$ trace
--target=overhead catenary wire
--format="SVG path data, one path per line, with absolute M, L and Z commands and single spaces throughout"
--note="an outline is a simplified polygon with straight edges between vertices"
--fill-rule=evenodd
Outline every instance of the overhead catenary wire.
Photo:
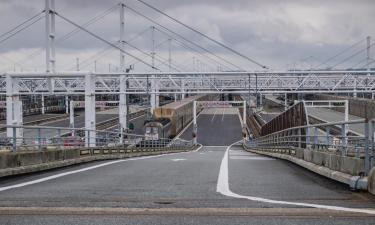
M 88 26 L 93 24 L 103 18 L 108 15 L 116 9 L 117 9 L 119 5 L 117 2 L 116 4 L 98 13 L 93 17 L 87 21 L 83 24 L 81 25 L 84 27 L 88 27 Z M 79 28 L 75 28 L 62 36 L 61 36 L 57 38 L 55 43 L 58 44 L 70 38 L 79 32 L 80 30 Z M 24 57 L 21 60 L 17 61 L 17 64 L 23 63 L 31 59 L 33 59 L 44 52 L 44 49 L 39 49 Z M 45 12 L 43 11 L 40 14 Z M 8 69 L 10 68 L 9 66 Z
M 129 10 L 136 14 L 153 23 L 176 36 L 188 43 L 195 46 L 200 49 L 207 52 L 212 55 L 224 62 L 230 65 L 239 70 L 244 71 L 244 69 L 238 66 L 222 57 L 216 54 L 204 47 L 186 38 L 182 35 L 176 32 L 157 22 L 153 19 L 143 14 L 129 6 L 125 5 Z
M 174 41 L 180 46 L 187 50 L 195 52 L 195 55 L 199 54 L 200 55 L 208 59 L 209 59 L 220 66 L 222 66 L 227 69 L 230 70 L 230 68 L 224 65 L 222 65 L 222 63 L 214 59 L 208 55 L 204 55 L 204 54 L 191 47 L 179 40 L 174 37 L 166 32 L 163 31 L 157 28 L 154 28 L 159 32 L 160 32 L 170 38 Z
M 159 69 L 155 67 L 143 60 L 134 55 L 127 52 L 122 49 L 114 44 L 108 41 L 96 34 L 90 31 L 76 23 L 69 19 L 65 17 L 59 13 L 54 12 L 57 16 L 69 23 L 81 29 L 95 38 L 119 50 L 123 53 L 131 57 L 140 61 L 147 66 L 148 66 L 154 69 L 159 70 Z
M 327 69 L 332 69 L 341 64 L 348 61 L 349 60 L 354 57 L 366 51 L 367 50 L 367 46 L 366 48 L 364 48 L 356 52 L 348 57 L 345 58 L 339 62 Z M 370 47 L 374 45 L 375 45 L 375 42 L 369 46 Z
M 24 30 L 28 28 L 39 21 L 44 17 L 42 16 L 40 16 L 40 17 L 36 19 L 30 23 L 26 25 L 18 30 L 15 31 L 4 38 L 0 40 L 0 44 L 1 44 L 12 37 Z
M 142 0 L 135 0 L 137 1 L 148 7 L 161 14 L 175 22 L 196 33 L 204 37 L 220 46 L 241 57 L 263 68 L 264 69 L 268 69 L 268 67 L 247 56 L 228 46 L 212 38 L 207 35 L 188 25 L 184 23 L 169 15 L 161 10 L 150 4 Z
M 0 35 L 0 39 L 1 38 L 8 35 L 9 34 L 13 32 L 27 23 L 31 21 L 39 16 L 41 16 L 44 12 L 44 10 L 31 17 L 14 27 L 8 31 Z
M 313 69 L 317 69 L 320 68 L 323 64 L 328 65 L 328 61 L 329 62 L 334 59 L 348 51 L 355 47 L 365 41 L 363 40 L 365 39 L 361 40 L 344 49 L 336 54 L 332 56 L 325 60 Z M 329 69 L 329 66 L 328 67 Z

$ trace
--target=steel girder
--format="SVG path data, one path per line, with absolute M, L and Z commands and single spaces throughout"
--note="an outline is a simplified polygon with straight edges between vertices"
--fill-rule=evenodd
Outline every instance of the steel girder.
M 151 94 L 151 80 L 155 80 L 156 84 L 160 87 L 160 93 L 249 93 L 249 91 L 253 93 L 314 93 L 318 92 L 327 93 L 341 93 L 363 92 L 370 93 L 375 92 L 375 71 L 298 71 L 292 72 L 288 71 L 286 72 L 217 72 L 195 73 L 188 72 L 184 73 L 137 73 L 125 74 L 121 73 L 105 74 L 97 74 L 86 72 L 70 72 L 50 74 L 42 73 L 10 73 L 0 77 L 0 94 L 6 94 L 6 82 L 5 77 L 9 76 L 14 80 L 19 92 L 13 94 L 58 94 L 65 95 L 80 94 L 84 94 L 86 84 L 84 76 L 88 74 L 94 77 L 95 87 L 95 94 L 120 94 L 120 76 L 125 75 L 129 85 L 126 89 L 126 94 Z

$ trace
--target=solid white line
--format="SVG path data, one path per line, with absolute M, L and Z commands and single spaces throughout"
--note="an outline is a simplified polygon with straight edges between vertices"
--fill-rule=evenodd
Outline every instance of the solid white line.
M 144 159 L 155 158 L 163 156 L 168 156 L 185 153 L 190 153 L 188 152 L 179 152 L 175 153 L 169 153 L 158 155 L 150 156 L 146 156 L 133 158 L 117 160 L 104 163 L 93 166 L 88 167 L 72 171 L 62 173 L 30 181 L 17 184 L 3 187 L 0 187 L 0 192 L 12 189 L 31 185 L 51 180 L 55 179 L 69 175 L 83 172 L 110 165 L 122 162 L 131 161 L 141 160 Z M 192 152 L 195 152 L 199 151 L 202 147 L 201 145 L 201 147 L 194 151 Z
M 253 201 L 260 202 L 275 204 L 290 205 L 315 208 L 333 210 L 341 211 L 354 212 L 369 214 L 375 215 L 375 210 L 369 209 L 349 208 L 337 206 L 332 206 L 315 204 L 295 202 L 283 201 L 269 199 L 258 197 L 240 195 L 235 193 L 230 190 L 229 185 L 228 164 L 228 160 L 229 150 L 232 146 L 239 142 L 236 142 L 227 147 L 226 152 L 225 152 L 222 160 L 218 177 L 217 186 L 216 191 L 226 196 L 235 198 L 246 199 Z

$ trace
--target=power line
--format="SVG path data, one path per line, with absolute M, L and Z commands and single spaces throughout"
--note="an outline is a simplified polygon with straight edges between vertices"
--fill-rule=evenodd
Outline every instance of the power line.
M 246 56 L 230 47 L 212 38 L 184 23 L 176 19 L 162 11 L 152 5 L 149 4 L 142 0 L 135 0 L 156 11 L 161 14 L 167 17 L 177 23 L 196 33 L 197 33 L 211 41 L 230 51 L 235 54 L 259 66 L 263 68 L 264 69 L 268 69 L 267 66 L 264 65 L 247 56 Z
M 128 6 L 124 6 L 126 7 L 131 11 L 138 15 L 155 24 L 171 33 L 185 41 L 193 45 L 202 50 L 207 52 L 226 63 L 240 70 L 245 70 L 240 67 L 230 62 L 222 57 L 217 55 L 211 51 L 196 43 L 186 38 L 174 31 L 159 23 L 147 16 Z M 157 29 L 158 31 L 158 28 L 154 28 Z
M 43 13 L 45 12 L 43 11 L 41 12 L 40 12 L 26 20 L 21 23 L 8 31 L 0 35 L 0 39 L 1 38 L 4 36 L 9 35 L 7 34 L 11 33 L 16 30 L 20 27 L 32 20 L 39 16 Z
M 20 29 L 16 31 L 8 36 L 1 40 L 0 39 L 0 44 L 4 42 L 10 38 L 14 36 L 24 30 L 28 28 L 34 24 L 39 21 L 44 17 L 42 16 L 40 17 L 24 27 L 23 27 Z
M 366 48 L 360 50 L 356 52 L 348 57 L 337 63 L 329 68 L 330 69 L 334 68 L 339 65 L 358 55 L 363 52 L 367 50 L 367 46 Z M 375 43 L 374 41 L 374 43 L 370 45 L 370 47 L 374 45 Z
M 336 54 L 330 57 L 314 68 L 315 69 L 320 68 L 323 64 L 328 65 L 328 62 L 337 57 L 341 55 L 358 45 L 364 41 L 365 40 L 361 40 L 357 42 L 348 47 Z
M 191 47 L 187 45 L 181 41 L 175 38 L 169 34 L 156 28 L 155 29 L 159 32 L 160 32 L 173 40 L 182 47 L 190 51 L 196 52 L 195 53 L 196 56 L 198 54 L 209 59 L 215 63 L 219 64 L 219 66 L 222 66 L 222 64 L 218 61 L 212 58 L 208 55 L 204 55 L 204 54 Z M 225 68 L 230 69 L 230 68 L 224 65 Z
M 135 56 L 125 51 L 119 47 L 112 43 L 99 36 L 92 32 L 88 30 L 76 23 L 72 21 L 58 13 L 54 12 L 55 14 L 67 22 L 81 29 L 92 36 L 101 41 L 105 43 L 106 43 L 114 48 L 118 49 L 119 50 L 125 54 L 140 61 L 144 64 L 154 69 L 158 69 L 154 67 L 150 64 Z

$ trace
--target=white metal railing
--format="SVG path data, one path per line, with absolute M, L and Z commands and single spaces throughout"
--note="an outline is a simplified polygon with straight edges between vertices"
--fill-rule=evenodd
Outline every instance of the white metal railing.
M 21 150 L 35 150 L 58 149 L 83 148 L 86 147 L 104 148 L 109 147 L 137 148 L 158 149 L 185 148 L 189 148 L 193 147 L 192 141 L 187 141 L 179 139 L 158 139 L 150 140 L 145 137 L 146 136 L 127 133 L 121 133 L 121 131 L 112 131 L 92 130 L 80 128 L 67 128 L 59 127 L 37 126 L 0 125 L 0 127 L 9 128 L 13 130 L 13 137 L 0 137 L 0 149 L 8 149 L 14 152 Z M 21 128 L 29 133 L 27 137 L 21 137 L 16 135 L 18 128 Z M 95 138 L 90 138 L 90 133 L 95 132 Z
M 327 151 L 345 156 L 364 158 L 365 162 L 365 169 L 368 173 L 373 162 L 371 161 L 375 156 L 375 120 L 368 121 L 362 120 L 345 121 L 317 124 L 304 126 L 294 127 L 272 133 L 244 143 L 249 148 L 255 147 L 260 149 L 265 148 L 289 147 L 306 148 L 319 151 Z M 349 135 L 345 131 L 345 127 L 351 124 L 364 124 L 364 135 Z

